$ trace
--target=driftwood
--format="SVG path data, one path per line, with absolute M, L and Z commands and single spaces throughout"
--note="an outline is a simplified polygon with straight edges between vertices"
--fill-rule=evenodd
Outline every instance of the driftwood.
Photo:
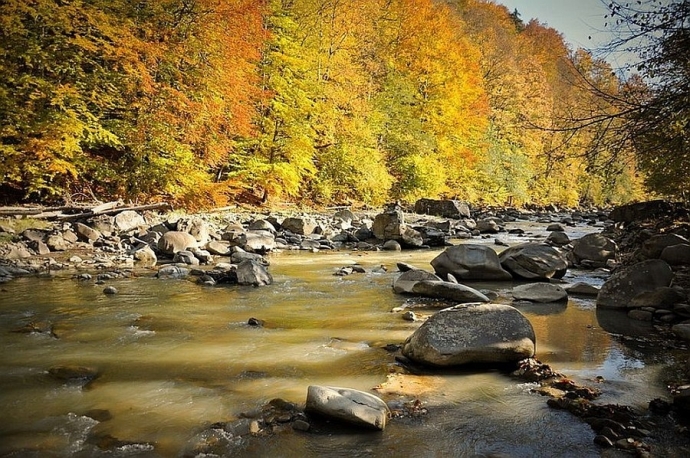
M 28 216 L 37 215 L 43 212 L 42 208 L 15 207 L 14 207 L 0 207 L 0 216 Z
M 77 206 L 51 207 L 0 207 L 0 216 L 19 216 L 40 219 L 64 221 L 74 221 L 102 215 L 115 215 L 124 211 L 171 210 L 172 206 L 168 203 L 159 203 L 135 206 L 124 206 L 122 201 L 114 201 L 91 207 L 85 206 L 81 207 Z
M 153 204 L 136 206 L 128 206 L 112 208 L 96 211 L 92 211 L 90 210 L 79 214 L 63 215 L 59 215 L 56 219 L 63 221 L 71 221 L 89 218 L 96 216 L 107 215 L 115 215 L 124 211 L 136 211 L 159 210 L 171 210 L 172 206 L 168 203 L 157 203 Z

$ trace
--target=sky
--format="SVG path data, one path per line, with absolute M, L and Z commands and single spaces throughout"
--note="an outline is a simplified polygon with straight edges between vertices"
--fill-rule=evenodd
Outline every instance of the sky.
M 574 49 L 583 48 L 595 51 L 599 47 L 608 43 L 610 36 L 605 30 L 604 25 L 607 20 L 603 18 L 608 12 L 604 3 L 600 0 L 494 0 L 494 2 L 505 5 L 511 12 L 516 8 L 521 15 L 521 19 L 526 23 L 533 18 L 537 18 L 540 23 L 545 23 L 563 34 L 566 41 L 570 43 Z

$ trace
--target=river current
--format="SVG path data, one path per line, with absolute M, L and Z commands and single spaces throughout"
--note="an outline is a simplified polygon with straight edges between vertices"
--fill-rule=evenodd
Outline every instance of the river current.
M 435 310 L 415 307 L 437 305 L 392 293 L 398 260 L 426 269 L 441 249 L 397 252 L 283 252 L 269 256 L 275 283 L 268 287 L 203 286 L 187 280 L 156 280 L 154 270 L 137 270 L 134 277 L 107 281 L 119 291 L 116 295 L 103 295 L 103 285 L 71 279 L 73 272 L 55 272 L 38 277 L 18 278 L 0 287 L 0 456 L 181 456 L 194 436 L 214 422 L 233 420 L 277 397 L 303 405 L 309 384 L 333 385 L 368 391 L 384 382 L 395 361 L 384 345 L 401 343 L 422 323 L 404 321 L 396 307 L 413 307 L 422 316 Z M 417 418 L 393 419 L 383 433 L 353 432 L 322 434 L 295 432 L 238 441 L 231 456 L 342 457 L 542 456 L 600 456 L 588 425 L 566 413 L 549 409 L 544 398 L 529 391 L 534 387 L 499 372 L 473 370 L 418 376 L 418 396 L 429 413 Z M 600 401 L 642 407 L 655 397 L 664 397 L 663 370 L 674 361 L 672 355 L 627 344 L 611 323 L 621 323 L 621 317 L 597 313 L 593 298 L 571 298 L 566 305 L 542 304 L 519 307 L 535 327 L 538 359 L 582 383 L 603 390 Z M 99 377 L 87 385 L 53 379 L 46 371 L 57 364 L 97 367 Z M 135 444 L 102 450 L 87 440 L 96 433 Z M 499 291 L 499 302 L 510 303 L 511 282 L 467 284 L 474 287 Z M 604 278 L 590 272 L 570 271 L 564 280 L 601 284 Z M 32 322 L 52 323 L 54 334 L 13 332 Z M 332 275 L 338 268 L 357 263 L 367 271 L 342 277 Z M 544 235 L 543 226 L 522 226 L 533 235 Z M 263 328 L 247 325 L 251 317 L 265 321 Z M 511 246 L 525 239 L 507 238 Z M 93 412 L 107 413 L 99 422 Z

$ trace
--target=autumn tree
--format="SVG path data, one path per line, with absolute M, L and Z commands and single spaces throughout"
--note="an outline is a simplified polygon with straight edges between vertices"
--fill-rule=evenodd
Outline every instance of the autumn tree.
M 609 46 L 609 51 L 636 55 L 638 59 L 634 66 L 649 87 L 649 91 L 632 90 L 619 113 L 624 119 L 641 166 L 647 175 L 647 183 L 650 188 L 665 195 L 688 198 L 688 179 L 690 171 L 690 31 L 687 24 L 690 19 L 690 0 L 676 0 L 668 2 L 647 0 L 628 3 L 613 0 L 609 5 L 612 29 L 617 37 Z

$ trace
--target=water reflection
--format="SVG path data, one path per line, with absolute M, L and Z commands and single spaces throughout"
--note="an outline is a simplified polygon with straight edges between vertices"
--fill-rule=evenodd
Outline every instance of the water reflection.
M 384 382 L 394 359 L 382 346 L 404 341 L 421 323 L 407 322 L 390 310 L 410 304 L 411 299 L 393 294 L 391 286 L 398 260 L 425 268 L 439 250 L 396 253 L 286 253 L 272 256 L 271 270 L 277 283 L 267 288 L 205 287 L 186 281 L 160 281 L 142 273 L 140 278 L 112 280 L 120 294 L 105 297 L 101 286 L 64 277 L 19 279 L 4 285 L 0 297 L 0 402 L 4 415 L 0 427 L 0 455 L 16 451 L 71 455 L 81 450 L 84 457 L 96 452 L 83 443 L 84 435 L 96 433 L 142 444 L 155 444 L 155 454 L 176 457 L 196 433 L 211 422 L 231 420 L 277 396 L 302 404 L 309 384 L 346 386 L 367 391 Z M 431 413 L 424 418 L 393 421 L 384 434 L 283 434 L 270 440 L 247 440 L 237 445 L 236 456 L 468 456 L 503 452 L 513 456 L 597 456 L 589 428 L 566 414 L 549 410 L 542 399 L 499 372 L 462 371 L 428 376 L 433 387 L 423 395 Z M 537 357 L 572 376 L 591 380 L 599 374 L 610 380 L 614 400 L 647 399 L 659 395 L 654 381 L 660 369 L 609 335 L 621 333 L 621 320 L 594 311 L 593 300 L 583 299 L 567 303 L 519 306 L 533 324 L 537 338 Z M 49 378 L 46 370 L 60 363 L 95 367 L 101 375 L 84 390 L 81 385 Z M 32 322 L 48 322 L 57 338 L 44 333 L 26 334 L 11 332 Z M 500 292 L 499 301 L 509 303 L 512 282 L 468 285 Z M 368 273 L 336 278 L 335 269 L 354 263 L 363 265 Z M 82 415 L 94 409 L 107 410 L 113 418 L 99 423 Z M 266 322 L 264 328 L 246 325 L 251 316 Z M 152 451 L 133 448 L 122 456 L 144 455 Z

